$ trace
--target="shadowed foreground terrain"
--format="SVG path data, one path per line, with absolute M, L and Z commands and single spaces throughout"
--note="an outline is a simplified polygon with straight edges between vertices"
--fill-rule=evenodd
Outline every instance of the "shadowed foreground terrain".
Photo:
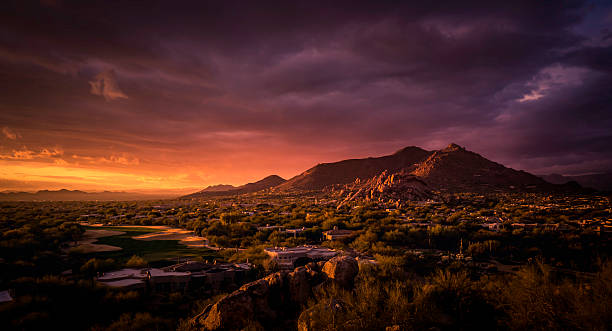
M 311 265 L 300 267 L 291 272 L 280 272 L 244 286 L 207 308 L 181 329 L 187 330 L 263 329 L 270 330 L 297 329 L 301 331 L 312 330 L 412 330 L 436 329 L 447 330 L 466 329 L 549 330 L 564 329 L 587 330 L 606 330 L 612 322 L 612 309 L 609 304 L 612 299 L 612 264 L 601 265 L 599 271 L 591 275 L 589 282 L 556 278 L 548 266 L 538 262 L 523 267 L 514 274 L 501 277 L 478 277 L 463 270 L 451 268 L 435 271 L 424 279 L 403 272 L 389 260 L 377 265 L 361 264 L 357 275 L 357 262 L 351 258 L 327 262 L 324 266 Z

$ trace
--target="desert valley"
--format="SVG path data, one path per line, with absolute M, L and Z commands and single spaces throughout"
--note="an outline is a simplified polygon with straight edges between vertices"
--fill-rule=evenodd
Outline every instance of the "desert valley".
M 114 329 L 149 327 L 216 330 L 221 329 L 365 329 L 450 328 L 458 324 L 481 328 L 562 327 L 561 321 L 546 311 L 551 308 L 592 329 L 605 329 L 609 319 L 610 246 L 612 235 L 611 194 L 574 184 L 552 184 L 532 174 L 507 168 L 453 143 L 443 149 L 431 152 L 412 146 L 387 156 L 319 164 L 288 180 L 272 175 L 244 186 L 217 185 L 175 199 L 139 201 L 3 201 L 2 286 L 10 303 L 3 303 L 2 317 L 18 328 L 34 328 L 42 324 L 68 328 L 107 327 Z M 86 305 L 81 304 L 83 294 L 89 297 Z
M 133 331 L 148 330 L 297 331 L 610 330 L 612 325 L 612 1 L 593 0 L 535 1 L 259 0 L 154 0 L 146 1 L 88 0 L 0 0 L 0 330 Z

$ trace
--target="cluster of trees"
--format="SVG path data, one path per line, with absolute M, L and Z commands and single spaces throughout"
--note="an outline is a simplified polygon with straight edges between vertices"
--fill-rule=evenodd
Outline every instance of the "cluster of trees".
M 40 205 L 32 203 L 26 203 L 15 205 L 15 203 L 2 203 L 0 209 L 0 288 L 7 286 L 7 282 L 23 275 L 34 276 L 60 272 L 66 269 L 66 262 L 60 257 L 65 253 L 61 250 L 69 243 L 80 239 L 84 231 L 76 222 L 63 218 L 59 218 L 54 213 L 54 209 L 63 210 L 63 205 L 55 205 L 55 208 L 51 208 L 47 205 Z
M 462 240 L 469 256 L 485 259 L 491 257 L 502 259 L 523 261 L 536 256 L 543 256 L 549 262 L 562 266 L 588 270 L 597 259 L 606 258 L 610 240 L 595 237 L 595 233 L 552 233 L 538 229 L 515 231 L 509 224 L 503 225 L 501 233 L 494 233 L 481 228 L 482 217 L 501 216 L 510 222 L 565 223 L 592 216 L 600 216 L 608 211 L 598 207 L 569 210 L 544 209 L 532 207 L 553 203 L 566 204 L 574 197 L 549 197 L 533 194 L 508 194 L 483 196 L 471 194 L 446 195 L 442 202 L 425 204 L 409 204 L 398 210 L 388 211 L 374 203 L 362 203 L 357 209 L 346 206 L 337 210 L 332 206 L 314 205 L 311 200 L 296 198 L 290 204 L 270 198 L 271 203 L 261 203 L 253 208 L 252 202 L 246 197 L 234 200 L 226 199 L 196 202 L 173 202 L 173 208 L 167 207 L 160 209 L 152 202 L 104 203 L 104 208 L 88 206 L 89 210 L 106 215 L 126 215 L 119 218 L 112 218 L 110 222 L 126 224 L 166 225 L 183 227 L 207 238 L 211 245 L 227 248 L 246 248 L 259 245 L 278 246 L 292 246 L 304 244 L 321 244 L 322 232 L 335 227 L 357 231 L 355 236 L 341 241 L 323 244 L 333 248 L 353 249 L 372 254 L 395 254 L 395 250 L 409 248 L 431 248 L 446 251 L 457 251 Z M 306 228 L 298 235 L 276 230 L 256 230 L 267 224 L 284 228 Z M 427 222 L 433 224 L 427 228 L 412 227 L 399 220 L 401 215 L 409 215 L 413 222 Z M 492 241 L 496 244 L 493 250 Z
M 99 288 L 92 279 L 98 273 L 126 266 L 113 260 L 67 254 L 67 245 L 80 239 L 84 231 L 78 222 L 86 220 L 109 222 L 113 224 L 166 225 L 186 228 L 207 238 L 212 245 L 234 249 L 221 250 L 218 254 L 228 261 L 256 263 L 256 275 L 262 276 L 277 269 L 264 252 L 264 247 L 318 244 L 345 250 L 354 250 L 374 256 L 379 264 L 361 270 L 355 289 L 327 289 L 319 293 L 307 308 L 319 329 L 379 329 L 384 325 L 402 329 L 457 328 L 518 329 L 571 328 L 602 329 L 602 325 L 610 325 L 612 267 L 597 263 L 610 258 L 610 238 L 586 231 L 556 232 L 536 230 L 514 231 L 508 226 L 497 232 L 482 229 L 477 218 L 501 215 L 509 219 L 525 219 L 540 222 L 569 222 L 581 217 L 601 216 L 606 210 L 576 210 L 564 214 L 528 208 L 516 203 L 516 197 L 490 197 L 456 196 L 439 203 L 410 205 L 398 210 L 387 210 L 382 206 L 366 203 L 357 208 L 316 205 L 306 200 L 302 202 L 261 204 L 254 207 L 227 206 L 226 201 L 198 202 L 165 202 L 173 206 L 158 207 L 159 202 L 100 202 L 0 203 L 0 289 L 11 289 L 16 299 L 9 305 L 0 305 L 0 317 L 14 329 L 65 328 L 123 329 L 129 328 L 173 329 L 179 318 L 187 316 L 209 294 L 195 293 L 163 293 L 151 294 Z M 477 259 L 524 262 L 538 256 L 551 267 L 540 264 L 530 265 L 513 276 L 479 276 L 464 268 L 436 272 L 438 261 L 420 258 L 412 253 L 410 249 L 427 248 L 457 252 L 462 241 L 465 254 Z M 591 281 L 558 280 L 549 269 L 559 271 L 558 267 L 591 272 L 599 270 Z M 322 242 L 322 233 L 335 227 L 354 230 L 353 236 L 340 240 Z M 257 230 L 267 224 L 284 228 L 305 229 L 297 235 L 276 230 Z M 427 227 L 420 227 L 400 219 L 400 215 L 410 215 L 413 220 L 432 223 Z M 140 267 L 147 262 L 135 255 L 126 262 L 128 267 Z M 542 202 L 540 197 L 528 196 L 519 198 L 536 205 Z M 73 275 L 63 277 L 56 276 L 70 269 Z
M 211 244 L 220 247 L 248 248 L 255 246 L 293 246 L 305 244 L 320 244 L 339 249 L 352 249 L 373 255 L 402 255 L 406 248 L 430 248 L 457 253 L 461 240 L 464 244 L 464 253 L 478 259 L 494 258 L 511 261 L 522 261 L 539 256 L 555 266 L 592 270 L 597 260 L 609 258 L 610 240 L 587 231 L 573 232 L 552 232 L 539 229 L 519 231 L 513 231 L 510 226 L 504 226 L 500 232 L 494 232 L 483 229 L 479 217 L 490 217 L 498 213 L 521 220 L 527 213 L 531 220 L 545 217 L 541 209 L 527 210 L 519 205 L 526 204 L 548 203 L 541 197 L 529 195 L 523 196 L 458 196 L 449 197 L 446 202 L 409 205 L 400 210 L 388 211 L 375 203 L 365 203 L 357 208 L 344 207 L 338 210 L 330 206 L 294 203 L 283 205 L 262 205 L 263 212 L 248 214 L 238 207 L 221 207 L 209 203 L 206 208 L 199 208 L 200 217 L 178 223 L 183 227 L 192 230 L 208 239 Z M 355 236 L 332 242 L 322 242 L 322 232 L 334 228 L 355 230 Z M 286 229 L 304 227 L 305 231 L 297 235 L 277 230 L 256 230 L 263 225 L 279 226 Z M 399 214 L 408 214 L 417 222 L 422 221 L 433 224 L 427 227 L 412 226 L 400 220 Z M 557 222 L 568 222 L 568 216 L 558 215 Z M 551 213 L 548 218 L 555 217 L 556 213 Z M 588 215 L 598 211 L 586 211 Z
M 344 249 L 354 249 L 364 253 L 390 255 L 402 254 L 406 249 L 429 248 L 443 251 L 458 252 L 461 242 L 463 242 L 464 253 L 477 259 L 487 259 L 494 258 L 501 261 L 516 262 L 524 262 L 531 258 L 541 257 L 547 262 L 559 267 L 577 269 L 585 271 L 592 271 L 598 260 L 610 259 L 610 238 L 590 232 L 578 232 L 523 231 L 519 232 L 508 230 L 497 232 L 487 231 L 478 225 L 466 223 L 455 226 L 436 225 L 427 227 L 419 227 L 393 222 L 384 223 L 384 219 L 370 225 L 364 224 L 362 229 L 353 237 L 343 239 L 334 243 L 334 247 Z
M 3 330 L 40 330 L 44 329 L 59 330 L 142 330 L 146 329 L 163 330 L 173 330 L 180 317 L 191 313 L 190 303 L 195 302 L 195 298 L 183 293 L 168 293 L 150 294 L 133 291 L 116 290 L 97 285 L 89 280 L 83 279 L 69 279 L 57 276 L 45 276 L 41 277 L 22 277 L 10 282 L 15 299 L 9 304 L 0 304 L 0 318 L 3 322 Z M 92 270 L 99 270 L 94 265 L 101 261 L 93 261 L 85 264 L 83 270 L 85 274 Z

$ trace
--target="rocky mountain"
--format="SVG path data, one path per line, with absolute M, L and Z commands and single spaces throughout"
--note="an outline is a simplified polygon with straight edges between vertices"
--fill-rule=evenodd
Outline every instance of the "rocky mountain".
M 573 176 L 569 176 L 557 174 L 543 175 L 539 176 L 545 180 L 551 183 L 556 184 L 566 184 L 571 182 L 575 182 L 584 187 L 604 191 L 612 191 L 612 173 L 599 173 L 597 174 L 581 175 Z
M 256 182 L 236 187 L 229 185 L 220 185 L 210 186 L 201 191 L 181 197 L 181 198 L 186 199 L 209 198 L 207 197 L 224 196 L 237 195 L 251 193 L 267 189 L 286 182 L 286 180 L 276 175 L 270 175 Z M 227 187 L 227 190 L 222 188 Z
M 395 176 L 402 179 L 401 183 L 409 182 L 416 185 L 407 190 L 407 196 L 414 193 L 415 197 L 426 191 L 416 189 L 422 182 L 428 189 L 451 192 L 466 191 L 470 192 L 555 190 L 560 188 L 547 182 L 543 179 L 523 171 L 518 171 L 489 160 L 456 144 L 450 144 L 446 148 L 435 151 L 428 151 L 415 147 L 408 147 L 390 155 L 376 158 L 356 159 L 318 165 L 274 188 L 280 190 L 316 190 L 340 185 L 348 185 L 338 188 L 350 191 L 352 195 L 369 195 L 371 200 L 374 196 L 378 198 L 401 198 L 396 193 L 401 191 L 397 183 L 378 185 L 379 180 L 385 181 L 388 176 Z M 412 179 L 408 180 L 408 175 L 412 175 Z
M 300 190 L 319 190 L 334 184 L 349 184 L 357 179 L 366 180 L 378 175 L 385 170 L 391 173 L 407 167 L 411 167 L 431 154 L 432 153 L 417 147 L 411 146 L 398 151 L 394 154 L 385 156 L 360 159 L 352 159 L 331 163 L 327 163 L 319 164 L 301 174 L 290 179 L 286 182 L 276 187 L 276 189 L 289 191 Z
M 444 191 L 469 191 L 473 192 L 492 191 L 531 190 L 541 190 L 553 188 L 550 184 L 538 177 L 523 171 L 518 171 L 489 160 L 476 153 L 467 150 L 455 144 L 451 144 L 445 148 L 434 152 L 414 169 L 410 173 L 418 177 L 434 189 Z
M 315 190 L 332 190 L 340 200 L 346 202 L 361 199 L 391 202 L 409 200 L 425 200 L 432 197 L 433 191 L 448 192 L 506 192 L 557 191 L 580 190 L 579 186 L 570 184 L 562 185 L 554 185 L 539 177 L 526 172 L 509 168 L 485 158 L 456 144 L 451 144 L 441 150 L 429 151 L 413 146 L 407 147 L 387 156 L 345 160 L 337 162 L 320 164 L 286 181 L 278 176 L 270 176 L 258 182 L 227 189 L 222 186 L 212 186 L 184 198 L 199 198 L 250 193 L 270 188 L 275 191 L 280 192 Z
M 176 195 L 152 194 L 146 194 L 126 192 L 112 192 L 108 191 L 100 192 L 86 192 L 78 190 L 72 190 L 62 189 L 60 190 L 41 190 L 33 193 L 31 192 L 6 192 L 0 193 L 0 201 L 79 201 L 83 200 L 88 201 L 105 201 L 128 200 L 145 200 L 162 199 L 176 197 Z
M 422 201 L 433 198 L 434 194 L 427 185 L 427 184 L 417 177 L 406 172 L 402 171 L 390 174 L 384 170 L 380 175 L 372 177 L 371 179 L 365 180 L 356 179 L 355 182 L 341 186 L 339 190 L 334 190 L 335 195 L 342 201 L 338 206 L 339 207 L 353 201 L 376 201 L 390 204 L 394 203 L 398 205 L 405 201 Z

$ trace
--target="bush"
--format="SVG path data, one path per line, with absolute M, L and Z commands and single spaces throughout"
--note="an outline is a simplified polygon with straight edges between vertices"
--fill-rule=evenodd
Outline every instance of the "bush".
M 125 266 L 131 268 L 137 268 L 144 267 L 147 265 L 147 261 L 140 257 L 136 255 L 134 255 L 127 261 Z

